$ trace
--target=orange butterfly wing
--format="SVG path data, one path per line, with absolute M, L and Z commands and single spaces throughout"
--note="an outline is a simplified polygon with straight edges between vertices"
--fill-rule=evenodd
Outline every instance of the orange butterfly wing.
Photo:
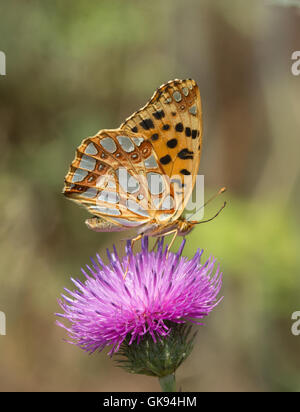
M 99 217 L 98 230 L 106 231 L 121 230 L 131 227 L 138 227 L 154 221 L 158 226 L 177 219 L 181 214 L 192 192 L 199 166 L 202 141 L 202 115 L 199 89 L 193 80 L 174 80 L 160 87 L 146 105 L 127 119 L 117 130 L 101 130 L 97 135 L 84 139 L 77 151 L 65 180 L 64 194 L 85 207 L 94 215 Z
M 142 133 L 152 144 L 161 166 L 165 174 L 169 176 L 171 181 L 175 180 L 174 186 L 175 198 L 175 212 L 171 220 L 176 220 L 182 213 L 188 201 L 194 186 L 199 167 L 202 145 L 202 109 L 199 89 L 195 81 L 191 79 L 170 81 L 158 89 L 147 104 L 127 119 L 120 127 L 125 130 L 135 133 Z M 180 190 L 185 183 L 184 191 Z

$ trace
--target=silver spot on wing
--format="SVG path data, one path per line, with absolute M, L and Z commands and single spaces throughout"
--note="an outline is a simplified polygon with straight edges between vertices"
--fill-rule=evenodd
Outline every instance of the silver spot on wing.
M 163 221 L 170 220 L 170 219 L 172 216 L 172 214 L 163 213 L 163 214 L 158 215 L 158 219 L 161 221 Z
M 104 137 L 106 138 L 99 139 L 100 141 L 101 146 L 107 151 L 110 153 L 114 153 L 117 149 L 117 147 L 113 139 L 109 137 Z
M 95 145 L 91 142 L 92 143 L 89 143 L 84 152 L 87 154 L 94 155 L 95 155 L 99 152 L 98 151 Z
M 95 167 L 96 163 L 96 159 L 93 158 L 85 155 L 82 155 L 79 166 L 79 168 L 85 169 L 91 171 L 93 171 Z
M 91 187 L 84 192 L 82 194 L 83 197 L 94 198 L 98 192 L 97 188 Z
M 158 166 L 158 165 L 155 158 L 153 154 L 151 156 L 144 160 L 144 165 L 145 163 L 146 168 L 150 169 L 153 168 L 157 168 Z
M 176 102 L 180 102 L 182 99 L 181 93 L 179 91 L 175 91 L 173 94 L 173 96 Z
M 88 171 L 79 169 L 76 169 L 75 173 L 73 175 L 72 179 L 72 183 L 80 182 L 81 181 L 85 179 L 88 174 Z
M 118 194 L 116 192 L 112 192 L 103 190 L 99 195 L 97 198 L 98 200 L 103 201 L 109 203 L 118 203 L 120 199 Z
M 197 108 L 195 104 L 194 106 L 192 106 L 189 110 L 189 111 L 192 115 L 196 115 L 197 113 Z
M 126 203 L 127 208 L 131 211 L 142 216 L 149 217 L 148 211 L 140 207 L 140 206 L 138 203 L 131 199 L 128 199 Z
M 135 147 L 130 138 L 126 136 L 117 136 L 117 139 L 122 148 L 125 152 L 129 153 L 133 151 L 134 151 Z
M 172 196 L 171 195 L 167 195 L 164 200 L 162 204 L 162 209 L 165 210 L 170 210 L 174 208 L 174 200 Z
M 144 138 L 142 137 L 134 137 L 133 140 L 136 145 L 137 146 L 139 147 L 144 140 Z
M 182 88 L 182 93 L 183 91 L 184 96 L 188 96 L 189 93 L 189 89 L 187 87 L 183 87 L 185 88 Z
M 114 215 L 119 215 L 121 214 L 120 210 L 114 208 L 101 206 L 90 206 L 89 210 L 103 214 Z

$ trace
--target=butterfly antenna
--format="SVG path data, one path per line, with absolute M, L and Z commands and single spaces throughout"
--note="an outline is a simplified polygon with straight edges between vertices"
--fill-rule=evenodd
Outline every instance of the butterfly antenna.
M 219 191 L 210 198 L 201 206 L 192 214 L 188 220 L 190 220 L 190 218 L 196 214 L 201 208 L 203 208 L 209 203 L 216 198 L 221 194 L 225 192 L 227 189 L 226 187 L 222 187 Z
M 206 223 L 210 221 L 211 221 L 216 218 L 225 207 L 227 203 L 226 201 L 225 201 L 222 206 L 214 216 L 206 220 L 199 221 L 193 222 L 191 223 L 197 224 Z
M 209 203 L 216 198 L 221 194 L 225 192 L 227 189 L 226 187 L 222 187 L 218 192 L 206 201 L 202 207 L 204 207 Z

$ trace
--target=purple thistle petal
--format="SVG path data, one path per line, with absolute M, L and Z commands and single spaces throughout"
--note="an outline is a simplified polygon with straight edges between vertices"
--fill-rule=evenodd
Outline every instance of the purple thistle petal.
M 132 253 L 131 241 L 129 240 L 127 240 L 125 248 L 125 251 L 127 255 L 131 255 Z

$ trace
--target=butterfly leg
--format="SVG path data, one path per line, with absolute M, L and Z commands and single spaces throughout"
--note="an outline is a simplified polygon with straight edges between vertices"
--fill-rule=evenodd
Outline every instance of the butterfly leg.
M 170 250 L 178 234 L 178 229 L 174 229 L 164 233 L 163 234 L 163 235 L 158 236 L 158 237 L 152 250 L 152 252 L 155 248 L 158 242 L 160 237 L 164 237 L 166 236 L 174 233 L 174 234 L 170 243 L 168 246 L 167 254 L 166 257 L 168 257 Z
M 135 243 L 143 237 L 143 234 L 139 234 L 139 235 L 132 239 L 131 242 L 131 248 L 133 251 L 133 247 Z M 130 259 L 130 255 L 128 258 L 128 261 L 126 269 L 124 273 L 123 279 L 125 280 L 127 274 L 129 269 Z
M 131 240 L 131 248 L 133 249 L 134 244 L 143 237 L 143 233 L 140 234 Z
M 153 252 L 157 246 L 157 245 L 159 241 L 159 236 L 156 240 L 152 249 Z
M 166 234 L 170 234 L 174 233 L 173 237 L 168 247 L 168 249 L 166 257 L 167 258 L 171 249 L 172 246 L 178 234 L 178 229 L 176 229 L 174 230 L 169 232 Z

